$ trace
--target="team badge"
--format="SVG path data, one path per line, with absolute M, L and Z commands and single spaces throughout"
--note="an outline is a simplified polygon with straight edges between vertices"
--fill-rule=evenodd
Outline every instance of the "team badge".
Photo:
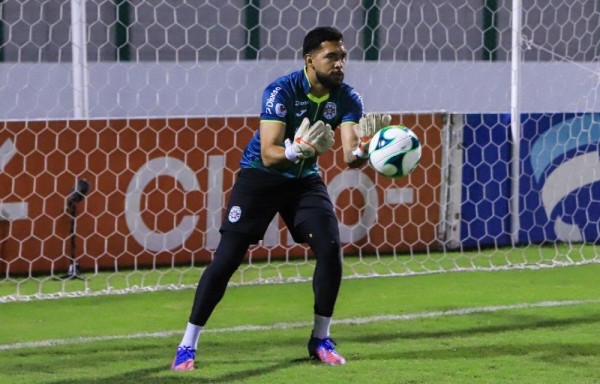
M 238 222 L 241 217 L 242 212 L 240 207 L 238 206 L 233 206 L 230 210 L 228 217 L 229 221 L 232 223 Z
M 287 113 L 287 111 L 285 105 L 280 103 L 277 103 L 275 107 L 275 111 L 278 116 L 281 117 L 285 117 Z
M 327 102 L 324 107 L 323 116 L 327 119 L 332 119 L 336 116 L 337 110 L 336 104 L 333 102 Z

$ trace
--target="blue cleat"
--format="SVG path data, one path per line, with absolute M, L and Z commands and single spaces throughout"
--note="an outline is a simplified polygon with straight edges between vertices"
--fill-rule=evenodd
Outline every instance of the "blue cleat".
M 311 336 L 308 343 L 308 348 L 309 356 L 329 365 L 341 365 L 346 363 L 346 361 L 335 349 L 335 342 L 330 338 L 321 339 Z
M 171 365 L 171 371 L 189 371 L 194 370 L 194 361 L 196 353 L 196 350 L 189 347 L 183 347 L 179 346 L 175 357 Z

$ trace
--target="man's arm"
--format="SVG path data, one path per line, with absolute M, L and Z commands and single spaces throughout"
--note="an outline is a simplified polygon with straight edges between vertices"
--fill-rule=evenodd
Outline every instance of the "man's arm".
M 280 144 L 285 135 L 285 124 L 278 122 L 261 121 L 260 129 L 261 139 L 261 156 L 264 164 L 268 167 L 275 167 L 286 164 L 285 160 L 290 161 L 295 163 L 301 160 L 317 156 L 325 152 L 331 148 L 334 143 L 334 134 L 330 126 L 320 121 L 318 121 L 311 125 L 309 119 L 305 118 L 296 132 L 293 141 L 286 139 L 283 153 Z
M 359 124 L 351 123 L 342 124 L 342 143 L 344 151 L 344 156 L 346 164 L 351 168 L 356 168 L 362 166 L 368 158 L 368 150 L 370 141 L 374 134 L 391 123 L 391 117 L 389 114 L 373 113 L 369 113 L 360 119 Z
M 359 157 L 353 153 L 358 146 L 360 141 L 359 137 L 357 133 L 358 125 L 354 123 L 348 122 L 350 123 L 344 123 L 340 126 L 341 134 L 341 138 L 344 157 L 345 162 L 349 168 L 358 168 L 364 165 L 368 159 L 367 157 L 363 158 Z
M 284 123 L 276 121 L 261 121 L 259 129 L 260 129 L 261 153 L 263 164 L 268 167 L 286 166 L 291 162 L 285 157 L 285 149 L 281 145 L 284 139 L 286 126 Z

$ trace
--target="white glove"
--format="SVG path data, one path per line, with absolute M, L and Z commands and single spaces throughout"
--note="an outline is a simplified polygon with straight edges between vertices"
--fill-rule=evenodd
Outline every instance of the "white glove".
M 329 124 L 326 124 L 319 120 L 311 126 L 308 118 L 304 118 L 294 137 L 293 143 L 287 138 L 285 142 L 285 155 L 287 159 L 294 162 L 319 155 L 330 149 L 334 143 L 334 133 Z
M 391 121 L 391 117 L 389 114 L 373 113 L 369 113 L 361 118 L 357 127 L 357 134 L 359 138 L 359 146 L 351 152 L 356 156 L 362 158 L 368 158 L 368 148 L 372 137 L 380 130 L 385 127 L 390 125 Z

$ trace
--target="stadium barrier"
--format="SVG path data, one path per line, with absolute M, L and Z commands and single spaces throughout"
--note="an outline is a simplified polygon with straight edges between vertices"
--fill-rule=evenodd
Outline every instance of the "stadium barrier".
M 82 179 L 89 180 L 90 189 L 85 199 L 79 202 L 75 228 L 76 260 L 84 270 L 117 270 L 121 268 L 167 266 L 208 262 L 219 239 L 218 232 L 228 194 L 233 184 L 242 150 L 258 126 L 258 119 L 251 117 L 228 117 L 224 118 L 193 118 L 3 122 L 0 136 L 0 273 L 7 275 L 58 273 L 67 269 L 70 263 L 69 244 L 72 217 L 66 211 L 66 202 L 75 185 Z M 440 193 L 442 166 L 442 133 L 446 117 L 443 113 L 393 115 L 393 123 L 412 127 L 425 146 L 420 166 L 408 178 L 390 179 L 377 175 L 368 167 L 353 171 L 345 167 L 340 146 L 320 158 L 319 162 L 340 219 L 343 248 L 345 254 L 402 251 L 420 252 L 438 249 L 437 228 L 440 221 Z M 305 248 L 294 243 L 277 216 L 268 230 L 262 243 L 251 249 L 250 256 L 256 259 L 305 256 Z

